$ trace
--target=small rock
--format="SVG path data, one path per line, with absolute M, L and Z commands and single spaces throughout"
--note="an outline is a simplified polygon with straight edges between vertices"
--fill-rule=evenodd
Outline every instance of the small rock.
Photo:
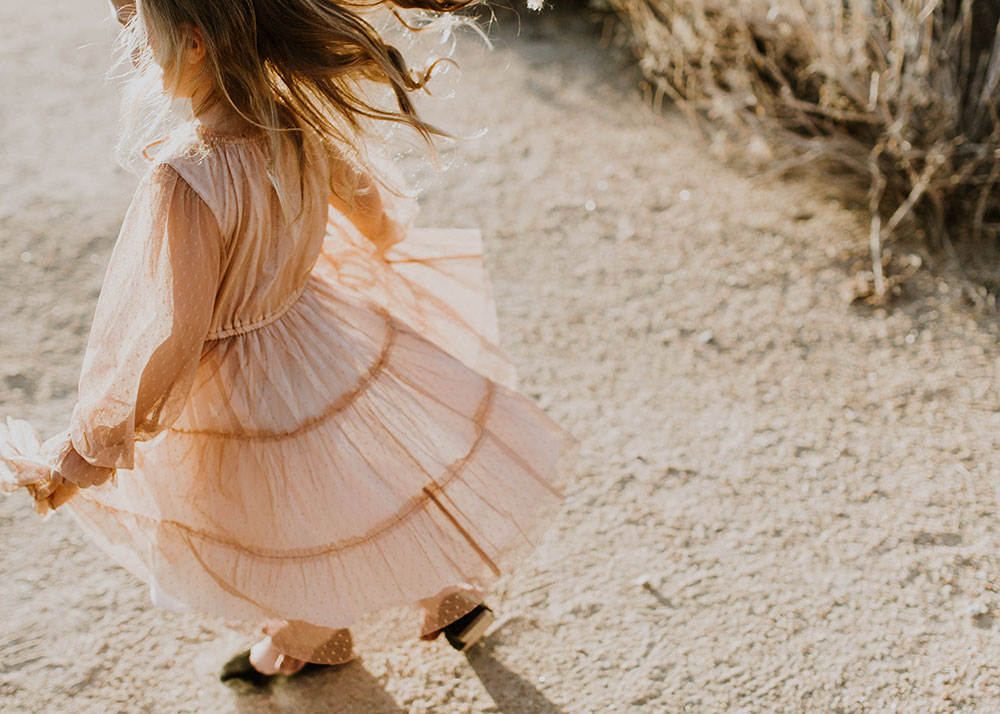
M 989 612 L 989 608 L 984 602 L 974 602 L 966 607 L 966 613 L 972 616 L 979 616 L 987 614 Z
M 666 345 L 677 339 L 680 335 L 680 331 L 675 328 L 668 328 L 663 330 L 659 337 L 661 342 Z

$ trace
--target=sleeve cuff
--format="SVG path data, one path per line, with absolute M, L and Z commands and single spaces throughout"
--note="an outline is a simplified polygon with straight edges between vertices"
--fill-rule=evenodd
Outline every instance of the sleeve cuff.
M 78 416 L 79 404 L 74 409 L 69 431 L 69 439 L 75 451 L 86 461 L 92 465 L 106 468 L 119 469 L 132 469 L 133 463 L 134 449 L 122 445 L 117 449 L 95 443 L 90 434 L 84 429 Z

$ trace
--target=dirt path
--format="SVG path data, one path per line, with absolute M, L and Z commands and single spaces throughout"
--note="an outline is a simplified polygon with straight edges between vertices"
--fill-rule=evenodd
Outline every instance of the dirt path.
M 924 273 L 900 308 L 884 314 L 849 310 L 837 293 L 849 256 L 863 250 L 864 218 L 839 207 L 822 182 L 757 186 L 716 162 L 679 116 L 653 117 L 637 95 L 635 70 L 599 47 L 597 34 L 569 14 L 526 20 L 519 38 L 509 20 L 497 50 L 463 49 L 464 88 L 453 103 L 431 111 L 490 131 L 458 151 L 463 164 L 426 181 L 424 225 L 480 226 L 486 236 L 506 347 L 520 366 L 523 389 L 583 441 L 582 464 L 564 511 L 535 555 L 499 589 L 503 623 L 469 660 L 435 643 L 393 650 L 330 673 L 276 687 L 270 695 L 233 691 L 216 682 L 216 667 L 247 638 L 215 621 L 154 611 L 143 587 L 86 542 L 66 516 L 40 523 L 22 498 L 0 500 L 0 711 L 49 713 L 196 712 L 590 714 L 594 712 L 988 712 L 1000 709 L 997 485 L 1000 472 L 997 322 L 975 317 L 945 280 Z M 65 424 L 97 290 L 133 181 L 111 163 L 115 93 L 102 79 L 110 33 L 101 1 L 0 2 L 0 131 L 0 413 L 31 418 L 47 435 Z

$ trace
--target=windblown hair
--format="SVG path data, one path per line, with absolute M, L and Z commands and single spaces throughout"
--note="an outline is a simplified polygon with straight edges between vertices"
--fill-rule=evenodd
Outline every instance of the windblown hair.
M 205 72 L 213 90 L 209 102 L 222 103 L 251 124 L 268 133 L 274 158 L 284 135 L 291 132 L 301 149 L 301 131 L 307 128 L 352 150 L 371 135 L 375 125 L 386 122 L 411 128 L 434 152 L 433 138 L 449 136 L 446 132 L 420 119 L 409 94 L 425 87 L 440 59 L 419 71 L 410 71 L 400 50 L 386 42 L 366 17 L 375 11 L 384 9 L 411 31 L 472 22 L 470 18 L 452 14 L 481 0 L 173 0 L 136 0 L 134 16 L 122 34 L 121 51 L 136 70 L 137 80 L 126 98 L 126 119 L 143 102 L 152 107 L 151 94 L 163 95 L 158 81 L 175 88 L 194 27 L 200 31 L 206 46 Z M 132 116 L 133 127 L 149 133 L 167 115 L 160 101 L 159 119 Z M 371 98 L 372 90 L 382 86 L 390 100 L 380 104 Z M 163 75 L 154 81 L 146 68 L 163 67 Z M 143 91 L 141 77 L 150 80 Z M 119 148 L 127 155 L 130 149 L 124 144 Z

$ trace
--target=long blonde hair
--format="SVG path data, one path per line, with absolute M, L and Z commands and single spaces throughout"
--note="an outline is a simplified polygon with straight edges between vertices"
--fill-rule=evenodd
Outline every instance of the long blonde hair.
M 433 151 L 433 138 L 449 134 L 420 118 L 409 94 L 425 87 L 440 59 L 418 72 L 409 69 L 400 50 L 386 42 L 366 17 L 372 10 L 385 9 L 411 30 L 439 27 L 444 19 L 449 24 L 472 24 L 472 19 L 454 13 L 482 0 L 205 0 L 135 0 L 136 12 L 121 36 L 120 53 L 136 71 L 126 95 L 126 123 L 132 122 L 119 149 L 127 161 L 135 158 L 136 148 L 162 131 L 167 122 L 162 90 L 153 84 L 175 82 L 194 27 L 201 33 L 207 49 L 204 68 L 213 89 L 210 101 L 221 103 L 270 137 L 273 161 L 282 146 L 282 136 L 291 133 L 301 151 L 301 130 L 308 129 L 348 150 L 357 150 L 382 122 L 411 128 Z M 370 98 L 372 87 L 387 88 L 390 101 L 380 103 Z M 165 75 L 144 71 L 158 65 Z

